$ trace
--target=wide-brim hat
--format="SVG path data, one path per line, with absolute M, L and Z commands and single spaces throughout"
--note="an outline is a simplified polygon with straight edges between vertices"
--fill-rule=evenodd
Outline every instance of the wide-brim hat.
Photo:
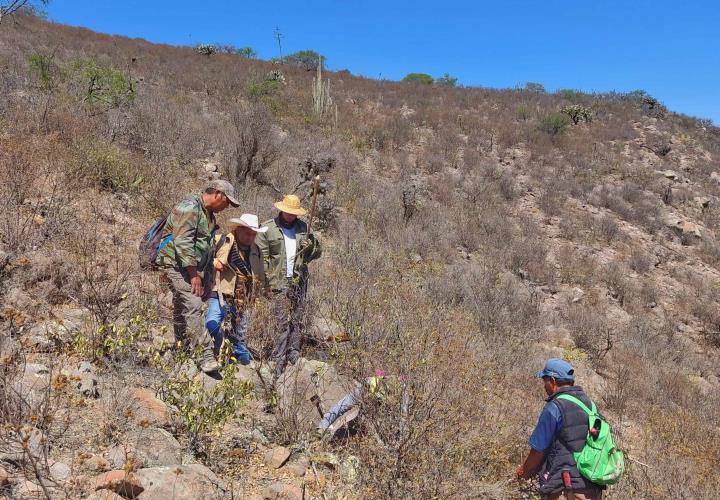
M 274 205 L 277 209 L 283 212 L 299 216 L 303 216 L 307 214 L 307 212 L 301 205 L 299 197 L 295 195 L 290 194 L 285 196 L 282 201 L 276 202 Z
M 257 233 L 263 233 L 267 231 L 268 227 L 259 225 L 259 221 L 257 215 L 251 214 L 243 214 L 238 218 L 232 218 L 228 220 L 227 225 L 231 228 L 242 227 L 246 227 L 251 229 Z

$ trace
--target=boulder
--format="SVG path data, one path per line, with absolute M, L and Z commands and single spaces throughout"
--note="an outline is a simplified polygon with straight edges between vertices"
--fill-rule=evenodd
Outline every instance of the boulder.
M 101 396 L 98 385 L 98 378 L 93 372 L 93 368 L 91 364 L 87 362 L 82 362 L 77 369 L 71 374 L 76 391 L 85 397 L 95 399 Z
M 5 461 L 13 463 L 23 463 L 29 453 L 33 458 L 38 458 L 43 455 L 45 439 L 41 431 L 35 427 L 24 426 L 18 431 L 13 430 L 6 433 L 0 433 L 0 461 Z
M 128 435 L 128 441 L 132 446 L 139 462 L 146 467 L 153 467 L 178 464 L 182 462 L 183 454 L 183 447 L 170 433 L 163 429 L 157 428 L 141 429 L 132 430 Z
M 71 468 L 67 464 L 50 460 L 49 463 L 49 468 L 50 476 L 55 480 L 59 482 L 63 482 L 68 480 L 71 475 Z
M 312 328 L 309 329 L 308 333 L 319 342 L 336 342 L 348 340 L 347 334 L 337 322 L 327 318 L 322 317 L 320 318 L 316 318 L 313 322 Z
M 110 490 L 100 490 L 93 493 L 84 499 L 86 500 L 123 500 L 124 497 L 117 494 Z
M 282 467 L 289 458 L 291 454 L 290 450 L 284 447 L 278 447 L 268 451 L 264 457 L 264 462 L 269 466 L 275 469 Z
M 290 484 L 279 482 L 274 482 L 263 490 L 263 498 L 267 500 L 303 500 L 303 492 L 301 488 L 294 484 Z
M 168 408 L 164 402 L 155 397 L 154 391 L 144 388 L 132 388 L 128 391 L 129 401 L 129 409 L 133 419 L 137 424 L 147 427 L 151 426 L 160 427 L 170 427 L 172 422 Z
M 115 470 L 101 474 L 95 478 L 94 483 L 95 490 L 109 490 L 125 498 L 131 499 L 140 495 L 145 489 L 136 475 L 122 470 Z
M 225 498 L 226 489 L 224 485 L 211 470 L 200 464 L 168 466 L 140 469 L 136 474 L 145 489 L 143 498 L 154 499 L 193 500 L 201 498 L 205 500 L 212 500 Z
M 316 395 L 322 411 L 326 411 L 351 391 L 357 385 L 351 380 L 338 374 L 335 368 L 323 362 L 302 358 L 294 365 L 289 365 L 276 383 L 278 399 L 277 410 L 287 417 L 291 417 L 297 424 L 300 431 L 308 432 L 315 428 L 321 418 L 316 405 L 313 400 Z
M 306 456 L 301 456 L 298 460 L 292 463 L 286 464 L 285 469 L 292 475 L 298 477 L 304 477 L 307 471 L 310 466 L 310 461 Z
M 2 467 L 0 465 L 0 490 L 10 485 L 9 475 L 7 471 Z
M 138 466 L 142 465 L 142 462 L 138 455 L 137 451 L 132 447 L 128 445 L 116 445 L 107 452 L 106 459 L 115 469 L 124 469 L 129 463 L 135 466 L 132 468 L 139 468 Z
M 31 481 L 27 480 L 22 480 L 17 483 L 13 491 L 14 495 L 10 498 L 29 499 L 37 499 L 44 498 L 43 490 L 39 485 Z

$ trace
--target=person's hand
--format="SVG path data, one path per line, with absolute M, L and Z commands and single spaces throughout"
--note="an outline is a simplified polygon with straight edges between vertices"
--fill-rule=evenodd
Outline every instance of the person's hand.
M 214 259 L 213 265 L 216 270 L 221 271 L 223 270 L 224 266 L 222 262 L 218 259 Z
M 523 465 L 521 464 L 516 470 L 515 474 L 516 474 L 517 479 L 522 480 L 524 479 L 525 474 Z
M 193 294 L 198 297 L 203 297 L 205 291 L 201 277 L 196 275 L 191 278 L 190 282 L 191 286 L 191 290 Z

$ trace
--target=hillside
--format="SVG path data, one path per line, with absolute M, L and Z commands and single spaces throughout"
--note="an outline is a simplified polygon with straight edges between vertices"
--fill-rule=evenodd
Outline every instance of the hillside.
M 313 71 L 225 54 L 200 55 L 194 48 L 171 47 L 54 24 L 29 16 L 0 25 L 0 314 L 0 486 L 10 498 L 109 498 L 107 489 L 94 491 L 103 472 L 121 469 L 135 473 L 146 490 L 138 498 L 533 498 L 532 487 L 512 479 L 544 400 L 542 384 L 532 377 L 548 357 L 565 357 L 575 365 L 579 382 L 610 420 L 629 459 L 625 478 L 606 492 L 609 498 L 714 498 L 720 490 L 720 130 L 708 122 L 674 113 L 646 93 L 590 95 L 571 90 L 547 93 L 533 85 L 523 89 L 446 88 L 363 79 L 346 72 L 324 72 L 332 102 L 313 107 Z M 139 272 L 136 247 L 142 233 L 184 195 L 202 190 L 209 179 L 221 175 L 235 184 L 243 205 L 220 218 L 256 211 L 262 221 L 274 215 L 273 202 L 294 191 L 309 205 L 311 179 L 318 173 L 324 181 L 316 227 L 327 249 L 311 269 L 308 329 L 313 336 L 295 373 L 298 381 L 314 370 L 336 390 L 347 389 L 380 368 L 395 378 L 381 399 L 364 402 L 358 430 L 346 439 L 314 441 L 306 424 L 314 409 L 293 398 L 295 386 L 271 387 L 266 363 L 226 369 L 221 382 L 198 373 L 190 361 L 172 349 L 170 302 L 155 274 Z M 271 342 L 261 303 L 249 333 L 250 348 L 264 354 Z M 575 124 L 562 109 L 591 111 Z M 293 454 L 282 466 L 283 446 Z

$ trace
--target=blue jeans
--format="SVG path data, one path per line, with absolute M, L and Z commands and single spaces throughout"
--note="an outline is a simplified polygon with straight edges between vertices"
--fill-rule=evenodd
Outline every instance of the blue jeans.
M 252 357 L 246 346 L 246 337 L 248 326 L 248 314 L 244 310 L 238 317 L 234 303 L 226 300 L 221 308 L 219 298 L 215 297 L 208 298 L 208 306 L 205 323 L 209 333 L 213 340 L 214 344 L 214 351 L 216 356 L 218 355 L 224 339 L 222 327 L 225 317 L 230 314 L 233 332 L 227 336 L 233 347 L 233 357 L 237 359 L 241 364 L 246 365 L 251 361 Z

